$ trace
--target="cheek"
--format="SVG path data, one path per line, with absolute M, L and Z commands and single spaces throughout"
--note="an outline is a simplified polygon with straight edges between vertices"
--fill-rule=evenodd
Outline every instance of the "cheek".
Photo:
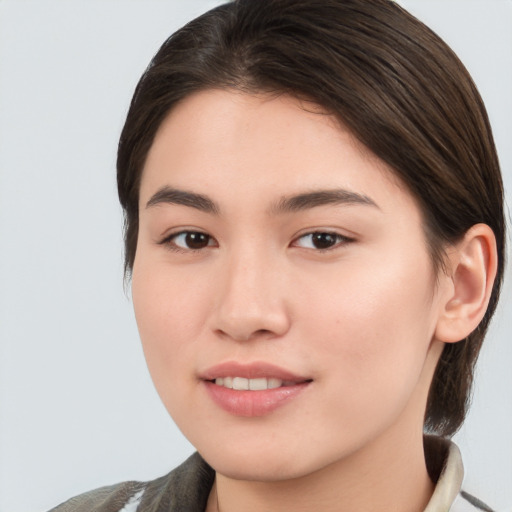
M 200 349 L 197 345 L 206 324 L 205 320 L 209 302 L 207 298 L 206 282 L 204 287 L 193 286 L 183 273 L 170 272 L 169 269 L 159 267 L 155 261 L 147 264 L 139 260 L 134 267 L 132 282 L 132 296 L 137 323 L 147 364 L 157 390 L 162 393 L 166 388 L 173 389 L 169 384 L 174 379 L 184 379 L 183 371 Z
M 303 307 L 302 320 L 308 339 L 314 340 L 313 349 L 319 356 L 320 374 L 329 379 L 330 389 L 337 389 L 335 399 L 349 410 L 358 411 L 362 415 L 374 413 L 382 407 L 388 407 L 391 412 L 394 406 L 399 410 L 418 382 L 433 333 L 435 316 L 432 301 L 432 283 L 429 272 L 429 262 L 404 260 L 397 262 L 380 261 L 381 265 L 347 265 L 344 271 L 325 280 L 323 288 L 318 287 L 318 282 L 302 283 L 302 287 L 309 286 L 307 306 Z

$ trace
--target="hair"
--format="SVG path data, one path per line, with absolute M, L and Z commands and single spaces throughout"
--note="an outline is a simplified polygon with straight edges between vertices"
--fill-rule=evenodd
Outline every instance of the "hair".
M 137 85 L 119 142 L 117 169 L 119 198 L 125 214 L 125 273 L 130 276 L 137 248 L 139 187 L 146 157 L 161 123 L 176 104 L 193 93 L 208 89 L 230 89 L 248 93 L 288 94 L 313 101 L 337 117 L 358 140 L 391 168 L 415 198 L 422 212 L 427 245 L 436 271 L 442 270 L 446 247 L 460 240 L 471 226 L 483 222 L 491 227 L 496 237 L 499 262 L 497 275 L 486 314 L 476 330 L 461 342 L 445 345 L 431 384 L 425 416 L 425 430 L 450 437 L 462 425 L 469 404 L 475 364 L 490 320 L 496 307 L 504 270 L 505 232 L 502 180 L 488 117 L 482 100 L 468 72 L 454 53 L 436 34 L 394 2 L 386 0 L 236 0 L 217 7 L 190 22 L 166 40 L 149 65 Z

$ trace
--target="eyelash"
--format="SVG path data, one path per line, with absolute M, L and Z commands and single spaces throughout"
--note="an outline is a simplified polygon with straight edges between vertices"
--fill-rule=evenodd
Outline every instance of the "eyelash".
M 212 247 L 213 246 L 209 243 L 215 239 L 204 232 L 196 230 L 183 230 L 169 235 L 159 242 L 160 245 L 165 245 L 169 249 L 176 252 L 198 252 L 208 247 Z M 208 238 L 208 242 L 205 246 L 197 248 L 189 247 L 182 247 L 176 244 L 175 240 L 181 236 L 186 236 L 184 237 L 191 236 L 203 236 Z
M 294 239 L 291 245 L 296 245 L 298 241 L 307 237 L 312 237 L 311 244 L 313 246 L 313 239 L 315 236 L 324 238 L 329 237 L 333 238 L 335 242 L 327 247 L 307 247 L 307 249 L 315 250 L 315 252 L 325 252 L 337 249 L 338 248 L 354 241 L 354 239 L 340 234 L 335 232 L 319 230 L 314 231 L 305 233 Z
M 169 235 L 159 242 L 159 245 L 165 245 L 171 250 L 177 252 L 198 252 L 210 247 L 217 247 L 215 240 L 211 235 L 204 232 L 195 230 L 183 230 Z M 327 252 L 338 248 L 354 241 L 354 239 L 331 231 L 316 230 L 302 234 L 294 239 L 290 245 L 293 247 L 301 247 L 297 242 L 311 236 L 311 247 L 302 247 L 317 252 Z M 181 236 L 188 237 L 188 236 L 207 237 L 207 244 L 201 247 L 183 247 L 176 244 L 176 239 Z M 317 242 L 323 240 L 319 237 L 323 237 L 324 241 L 328 238 L 334 239 L 333 244 L 326 247 L 314 247 L 314 237 L 317 237 Z M 211 243 L 213 240 L 214 244 Z

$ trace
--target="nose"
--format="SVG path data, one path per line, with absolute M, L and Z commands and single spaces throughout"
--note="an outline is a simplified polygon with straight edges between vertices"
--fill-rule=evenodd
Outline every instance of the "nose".
M 250 254 L 249 253 L 234 255 L 225 262 L 219 276 L 220 284 L 214 316 L 214 329 L 218 335 L 238 341 L 247 341 L 259 338 L 272 338 L 282 336 L 287 332 L 290 326 L 290 318 L 286 298 L 286 286 L 282 269 L 272 258 L 266 258 L 254 253 Z

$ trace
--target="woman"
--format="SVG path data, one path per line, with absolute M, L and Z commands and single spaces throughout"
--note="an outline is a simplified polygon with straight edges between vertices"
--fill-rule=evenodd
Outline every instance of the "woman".
M 243 0 L 220 6 L 190 23 L 165 42 L 138 84 L 118 147 L 118 189 L 126 217 L 126 272 L 131 275 L 135 311 L 148 366 L 166 409 L 199 452 L 167 476 L 149 483 L 131 482 L 90 492 L 53 510 L 143 511 L 328 510 L 491 510 L 477 499 L 461 491 L 462 467 L 457 447 L 448 440 L 464 421 L 475 362 L 498 298 L 503 272 L 504 240 L 503 193 L 500 172 L 485 109 L 471 79 L 451 50 L 433 32 L 388 0 L 270 0 L 263 2 Z

